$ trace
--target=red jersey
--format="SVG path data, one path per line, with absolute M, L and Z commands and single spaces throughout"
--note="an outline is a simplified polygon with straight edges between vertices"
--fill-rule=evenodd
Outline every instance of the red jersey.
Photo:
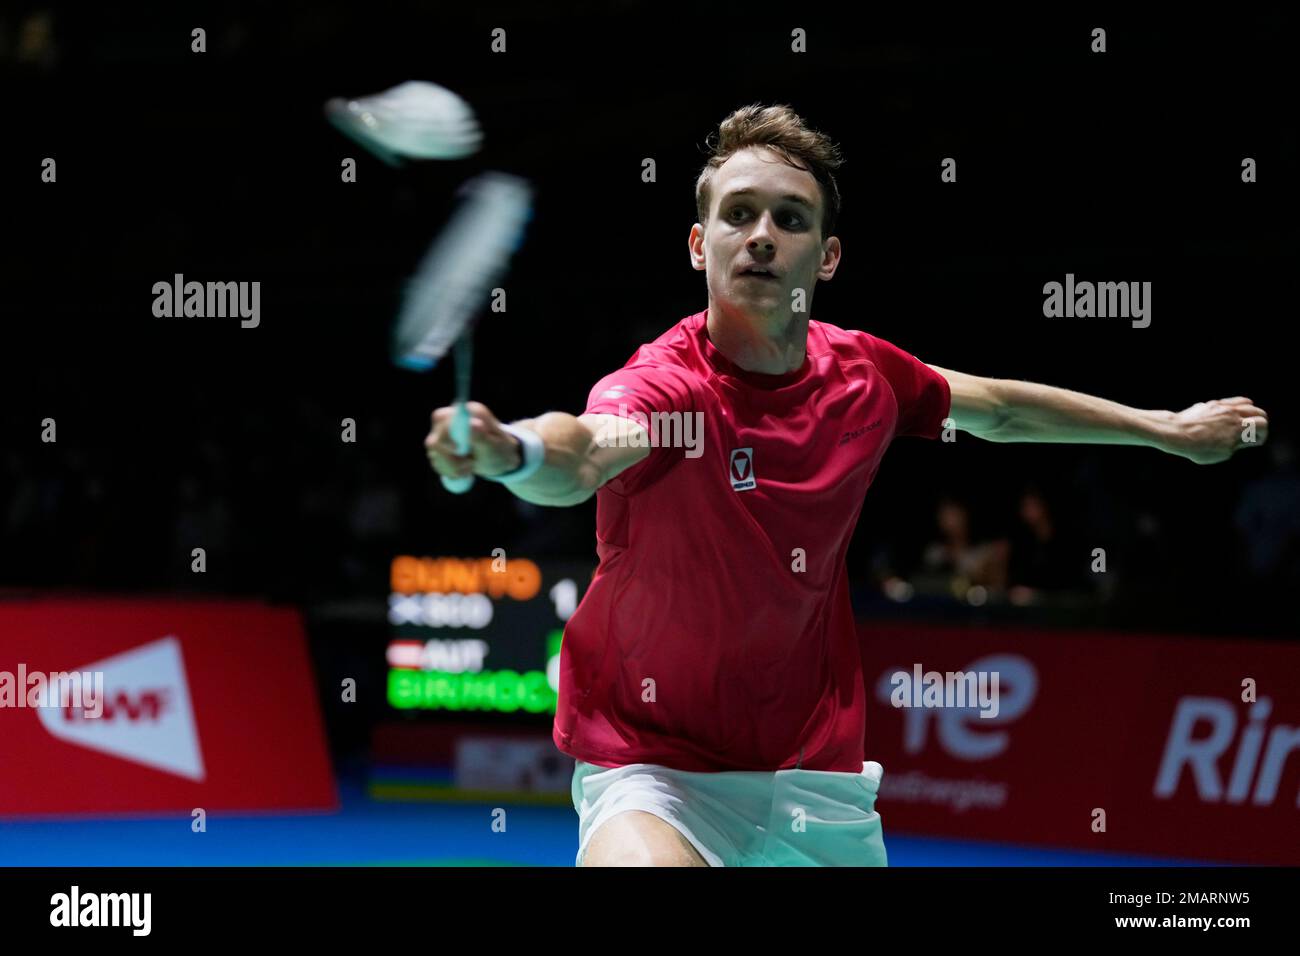
M 585 411 L 634 417 L 658 437 L 690 441 L 694 423 L 703 429 L 694 447 L 651 447 L 650 455 L 597 490 L 597 573 L 564 631 L 554 740 L 561 751 L 606 767 L 647 762 L 689 771 L 808 769 L 860 773 L 864 760 L 865 693 L 859 639 L 851 608 L 845 557 L 868 488 L 892 439 L 903 434 L 937 438 L 951 406 L 948 381 L 911 355 L 869 334 L 810 320 L 805 363 L 798 371 L 777 375 L 746 372 L 727 359 L 708 339 L 705 310 L 679 322 L 594 386 Z

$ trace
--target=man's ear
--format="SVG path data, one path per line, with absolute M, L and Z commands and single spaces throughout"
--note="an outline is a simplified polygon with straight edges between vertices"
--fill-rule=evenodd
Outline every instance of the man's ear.
M 705 271 L 706 263 L 704 249 L 704 226 L 697 222 L 691 228 L 688 245 L 692 266 L 696 271 Z
M 823 243 L 823 257 L 816 278 L 822 281 L 828 281 L 832 279 L 838 267 L 842 252 L 840 241 L 838 237 L 830 236 Z

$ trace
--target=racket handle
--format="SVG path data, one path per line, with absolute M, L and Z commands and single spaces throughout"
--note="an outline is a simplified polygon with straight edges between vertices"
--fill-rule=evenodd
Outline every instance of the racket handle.
M 457 401 L 450 429 L 450 436 L 456 447 L 457 453 L 463 455 L 470 450 L 470 418 L 465 402 Z M 446 490 L 455 494 L 464 494 L 474 485 L 474 475 L 468 475 L 461 477 L 442 476 L 441 481 Z
M 441 480 L 444 487 L 447 491 L 456 494 L 462 494 L 468 491 L 474 485 L 474 476 L 456 477 L 442 476 Z

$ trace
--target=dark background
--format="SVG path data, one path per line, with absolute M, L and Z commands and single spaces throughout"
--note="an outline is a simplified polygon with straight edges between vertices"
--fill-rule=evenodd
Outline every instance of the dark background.
M 217 11 L 26 3 L 0 12 L 0 70 L 6 95 L 2 193 L 7 244 L 0 275 L 5 330 L 0 415 L 0 587 L 248 595 L 313 607 L 354 596 L 382 600 L 393 553 L 594 557 L 594 501 L 575 509 L 536 509 L 481 481 L 464 500 L 445 494 L 430 475 L 421 446 L 430 411 L 452 397 L 450 367 L 421 378 L 388 365 L 388 330 L 406 278 L 445 218 L 456 185 L 485 167 L 525 174 L 538 188 L 538 210 L 508 283 L 509 312 L 484 317 L 476 345 L 476 396 L 507 420 L 558 408 L 578 414 L 593 383 L 670 325 L 707 305 L 704 277 L 689 267 L 686 246 L 704 138 L 730 110 L 750 102 L 786 102 L 844 146 L 841 272 L 816 292 L 814 318 L 878 335 L 938 366 L 1065 386 L 1140 407 L 1177 409 L 1208 399 L 1246 394 L 1270 413 L 1270 445 L 1209 468 L 1140 448 L 899 441 L 869 494 L 849 561 L 863 612 L 1294 637 L 1300 566 L 1300 482 L 1292 457 L 1296 168 L 1294 17 L 1241 6 L 1214 20 L 1121 14 L 919 17 L 717 6 L 705 20 L 642 3 L 574 4 L 565 13 L 539 4 L 226 4 Z M 900 606 L 881 597 L 879 582 L 917 569 L 942 495 L 964 504 L 976 539 L 1018 541 L 1017 503 L 1028 485 L 1040 487 L 1054 514 L 1054 553 L 1077 571 L 1080 599 L 1019 607 L 922 596 Z M 470 160 L 389 168 L 331 129 L 321 111 L 329 96 L 370 94 L 413 77 L 444 84 L 470 100 L 486 130 L 485 150 Z M 1152 281 L 1153 322 L 1044 319 L 1042 285 L 1070 273 L 1091 281 Z M 261 281 L 261 323 L 154 318 L 151 287 L 179 272 L 196 281 Z M 1108 550 L 1107 581 L 1086 580 L 1092 548 Z M 809 53 L 790 53 L 791 28 L 807 29 Z M 1107 28 L 1108 53 L 1089 52 L 1092 27 Z M 958 183 L 940 183 L 939 162 L 957 158 Z M 340 182 L 342 157 L 358 159 L 358 182 Z M 192 27 L 207 29 L 207 53 L 190 53 Z M 507 29 L 507 54 L 490 52 L 490 30 Z M 1258 160 L 1258 183 L 1240 182 L 1244 156 Z M 207 548 L 207 574 L 189 571 L 195 546 Z M 357 419 L 357 443 L 340 442 L 342 418 Z M 39 181 L 45 156 L 57 159 L 57 184 Z M 39 440 L 44 417 L 57 420 L 57 444 Z M 642 158 L 657 160 L 657 183 L 641 182 Z

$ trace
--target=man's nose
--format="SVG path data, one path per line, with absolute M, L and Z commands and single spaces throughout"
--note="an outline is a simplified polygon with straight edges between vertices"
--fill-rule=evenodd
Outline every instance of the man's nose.
M 746 243 L 747 249 L 751 254 L 770 254 L 774 252 L 775 246 L 772 234 L 770 217 L 764 214 L 757 221 Z

